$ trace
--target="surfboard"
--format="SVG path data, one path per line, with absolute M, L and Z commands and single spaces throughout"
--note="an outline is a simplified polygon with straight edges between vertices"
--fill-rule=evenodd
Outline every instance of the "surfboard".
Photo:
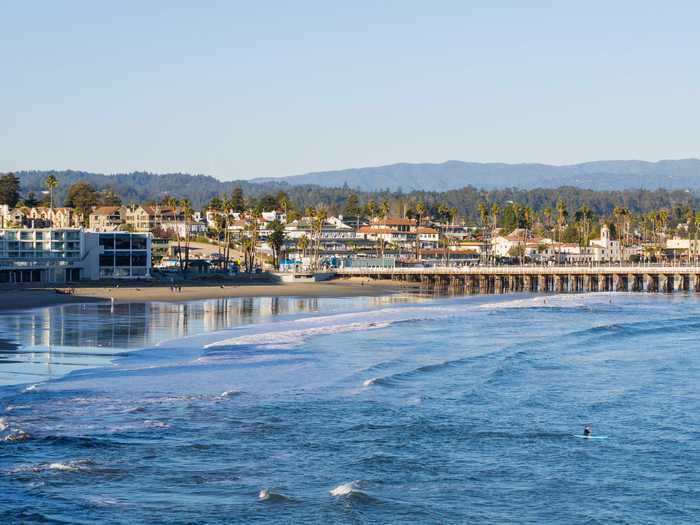
M 608 439 L 608 436 L 596 436 L 576 435 L 572 435 L 575 437 L 584 439 L 599 440 Z

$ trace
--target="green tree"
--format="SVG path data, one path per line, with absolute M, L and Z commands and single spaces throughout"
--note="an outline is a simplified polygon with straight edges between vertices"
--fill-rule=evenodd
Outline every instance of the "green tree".
M 415 209 L 417 219 L 416 220 L 416 239 L 415 243 L 416 255 L 416 259 L 419 260 L 421 259 L 421 247 L 420 236 L 419 231 L 422 223 L 422 219 L 426 212 L 426 205 L 422 202 L 417 202 Z
M 108 188 L 98 193 L 99 205 L 108 206 L 120 206 L 122 203 L 121 199 L 117 193 L 111 188 Z
M 377 211 L 378 211 L 377 205 L 374 199 L 370 199 L 367 203 L 366 208 L 366 213 L 370 220 L 374 219 L 377 215 Z
M 189 270 L 190 251 L 191 237 L 191 223 L 194 212 L 189 199 L 183 199 L 181 202 L 182 211 L 184 216 L 185 222 L 185 264 L 184 269 L 185 271 Z
M 302 251 L 302 257 L 306 257 L 306 250 L 308 249 L 309 245 L 309 237 L 308 237 L 304 234 L 296 241 L 297 249 Z
M 240 187 L 236 187 L 233 191 L 230 200 L 230 208 L 232 212 L 238 213 L 242 213 L 245 209 L 245 200 L 243 192 Z
M 387 199 L 383 199 L 381 204 L 380 207 L 380 213 L 381 217 L 385 219 L 389 216 L 390 210 L 390 205 Z
M 355 193 L 351 193 L 348 197 L 346 201 L 344 210 L 344 214 L 348 216 L 357 217 L 361 214 L 361 210 L 358 197 Z
M 100 196 L 92 185 L 83 181 L 76 183 L 69 187 L 64 203 L 65 206 L 74 208 L 77 213 L 83 217 L 83 224 L 87 224 L 92 208 L 100 203 Z
M 262 196 L 259 200 L 257 204 L 258 211 L 262 212 L 263 211 L 272 211 L 278 209 L 278 201 L 276 197 L 272 195 L 267 194 Z
M 285 228 L 284 224 L 277 220 L 273 220 L 269 225 L 271 232 L 268 239 L 273 252 L 273 265 L 275 269 L 279 269 L 280 262 L 280 258 L 286 237 Z
M 36 207 L 39 203 L 34 192 L 29 192 L 26 197 L 22 200 L 22 205 L 28 208 L 32 208 Z
M 222 199 L 218 196 L 214 196 L 209 202 L 206 209 L 220 211 L 223 209 L 223 203 Z
M 5 204 L 12 208 L 16 206 L 20 198 L 20 182 L 18 177 L 11 173 L 0 176 L 0 204 Z
M 277 207 L 276 209 L 280 211 L 286 215 L 288 211 L 291 206 L 291 202 L 287 193 L 283 191 L 279 191 L 275 197 L 276 201 Z
M 54 191 L 58 186 L 58 182 L 56 178 L 52 173 L 46 179 L 45 183 L 50 195 L 50 207 L 53 211 L 54 205 Z

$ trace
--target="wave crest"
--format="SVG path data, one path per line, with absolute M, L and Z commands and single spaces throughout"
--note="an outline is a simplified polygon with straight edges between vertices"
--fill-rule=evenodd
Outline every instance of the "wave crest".
M 363 496 L 368 496 L 365 492 L 361 490 L 362 483 L 359 479 L 354 481 L 348 482 L 339 485 L 334 488 L 330 491 L 330 495 L 338 497 Z

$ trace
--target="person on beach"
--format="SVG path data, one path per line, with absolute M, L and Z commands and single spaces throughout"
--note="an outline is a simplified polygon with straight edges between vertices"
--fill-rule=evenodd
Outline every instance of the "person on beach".
M 584 436 L 589 437 L 592 435 L 592 430 L 590 425 L 586 425 L 584 428 L 583 433 Z

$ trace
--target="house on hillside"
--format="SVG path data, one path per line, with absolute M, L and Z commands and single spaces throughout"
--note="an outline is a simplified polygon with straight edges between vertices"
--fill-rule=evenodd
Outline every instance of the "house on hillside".
M 110 232 L 119 230 L 122 225 L 125 224 L 125 207 L 119 206 L 98 206 L 100 207 L 95 207 L 89 216 L 89 229 L 98 232 Z

